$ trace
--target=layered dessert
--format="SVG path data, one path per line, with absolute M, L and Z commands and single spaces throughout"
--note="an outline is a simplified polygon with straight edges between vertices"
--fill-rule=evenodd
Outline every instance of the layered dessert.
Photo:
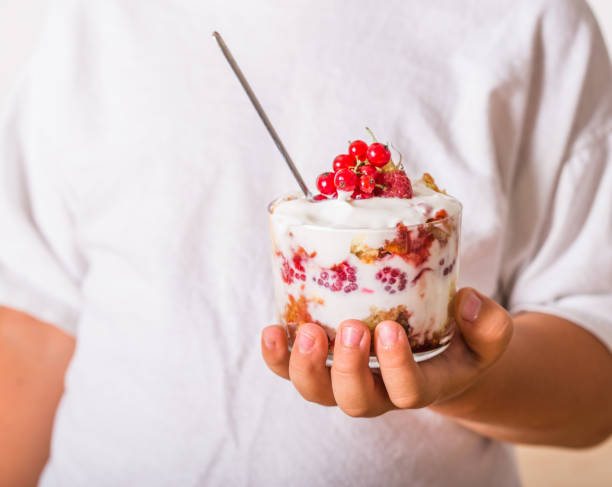
M 349 153 L 337 157 L 333 166 L 334 171 L 320 175 L 316 184 L 321 193 L 313 198 L 292 194 L 277 199 L 269 205 L 269 215 L 273 256 L 275 303 L 278 319 L 286 327 L 291 347 L 300 325 L 313 322 L 324 328 L 329 338 L 329 352 L 331 358 L 337 327 L 345 319 L 358 319 L 365 323 L 372 333 L 379 322 L 393 319 L 405 329 L 416 360 L 423 360 L 444 351 L 454 334 L 450 306 L 455 293 L 458 268 L 457 262 L 461 211 L 460 203 L 440 190 L 430 175 L 426 174 L 417 181 L 411 181 L 401 166 L 394 163 L 386 146 L 376 143 L 369 145 L 356 140 L 349 147 Z M 372 352 L 371 365 L 376 366 L 377 362 Z M 353 151 L 355 144 L 366 150 Z M 382 152 L 384 157 L 375 157 Z

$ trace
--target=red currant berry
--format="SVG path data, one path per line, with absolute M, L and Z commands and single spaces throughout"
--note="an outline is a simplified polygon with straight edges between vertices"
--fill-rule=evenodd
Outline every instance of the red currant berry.
M 359 189 L 363 192 L 369 194 L 373 192 L 376 186 L 375 177 L 363 174 L 359 179 Z
M 378 169 L 374 166 L 370 164 L 363 165 L 360 169 L 361 174 L 364 175 L 375 177 L 378 173 Z
M 326 200 L 328 199 L 328 197 L 322 194 L 318 194 L 313 197 L 313 200 L 317 201 Z
M 354 172 L 347 168 L 344 168 L 337 171 L 334 179 L 334 183 L 336 187 L 339 191 L 352 191 L 356 188 L 358 181 L 357 175 Z
M 324 195 L 331 195 L 336 189 L 334 185 L 334 173 L 330 172 L 324 172 L 317 177 L 316 184 L 318 190 Z
M 333 164 L 334 173 L 342 169 L 353 167 L 356 165 L 356 161 L 354 155 L 343 154 L 338 156 L 334 159 Z
M 369 199 L 373 197 L 373 194 L 369 193 L 365 193 L 357 189 L 352 193 L 352 198 L 356 200 L 365 199 Z
M 359 161 L 364 161 L 367 157 L 368 146 L 365 142 L 360 140 L 357 140 L 352 142 L 349 146 L 349 151 L 348 149 L 349 154 L 355 157 Z
M 384 145 L 380 143 L 376 142 L 368 146 L 367 158 L 371 164 L 377 167 L 383 167 L 388 163 L 391 158 L 391 154 L 388 148 Z

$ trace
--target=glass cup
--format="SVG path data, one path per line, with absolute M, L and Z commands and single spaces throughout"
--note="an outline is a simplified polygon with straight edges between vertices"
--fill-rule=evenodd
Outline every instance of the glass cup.
M 405 225 L 400 222 L 394 228 L 337 228 L 307 223 L 288 223 L 274 215 L 275 208 L 285 200 L 296 198 L 284 196 L 275 200 L 268 206 L 271 236 L 275 307 L 279 322 L 286 328 L 291 349 L 298 329 L 303 323 L 316 323 L 326 331 L 329 341 L 329 353 L 327 363 L 331 364 L 336 331 L 341 322 L 347 319 L 357 319 L 365 323 L 372 335 L 377 324 L 385 320 L 397 321 L 405 330 L 416 361 L 422 361 L 440 354 L 448 347 L 454 332 L 451 305 L 456 291 L 461 215 L 461 205 L 457 202 L 457 214 L 443 214 L 416 225 Z M 379 367 L 372 348 L 370 352 L 370 367 Z

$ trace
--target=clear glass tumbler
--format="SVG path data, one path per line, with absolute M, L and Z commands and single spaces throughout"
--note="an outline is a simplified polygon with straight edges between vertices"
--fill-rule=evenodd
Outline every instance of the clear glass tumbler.
M 280 197 L 268 205 L 272 248 L 275 306 L 279 322 L 286 327 L 290 348 L 294 341 L 297 329 L 304 323 L 315 323 L 324 328 L 329 339 L 328 365 L 333 358 L 334 341 L 339 324 L 346 319 L 358 319 L 365 323 L 372 333 L 379 322 L 393 319 L 405 329 L 416 361 L 426 360 L 439 354 L 447 348 L 453 336 L 454 324 L 451 313 L 451 306 L 456 290 L 461 219 L 461 206 L 456 199 L 458 211 L 454 214 L 446 214 L 417 225 L 405 225 L 401 222 L 391 228 L 338 228 L 306 223 L 289 223 L 275 216 L 275 208 L 289 197 Z M 372 349 L 370 357 L 370 367 L 379 367 Z

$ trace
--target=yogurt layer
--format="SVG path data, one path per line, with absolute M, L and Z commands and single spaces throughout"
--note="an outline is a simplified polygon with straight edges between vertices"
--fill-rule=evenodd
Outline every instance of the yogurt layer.
M 382 229 L 393 228 L 400 222 L 407 226 L 425 223 L 429 219 L 433 217 L 438 211 L 445 210 L 448 216 L 456 216 L 461 210 L 461 205 L 457 200 L 442 193 L 434 191 L 419 181 L 413 185 L 414 196 L 410 199 L 396 198 L 375 198 L 358 200 L 350 199 L 331 199 L 320 201 L 315 201 L 296 195 L 290 195 L 274 203 L 271 210 L 277 224 L 293 225 L 297 224 L 306 225 L 313 225 L 331 228 L 346 229 Z

